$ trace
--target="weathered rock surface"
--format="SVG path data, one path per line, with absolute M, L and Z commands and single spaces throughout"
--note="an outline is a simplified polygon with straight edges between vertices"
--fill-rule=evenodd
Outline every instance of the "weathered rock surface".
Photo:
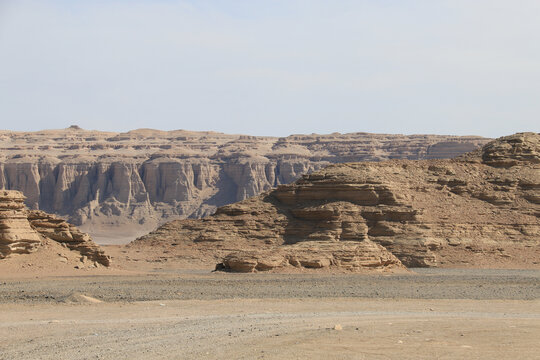
M 30 225 L 28 221 L 24 203 L 24 197 L 20 192 L 14 191 L 0 191 L 0 259 L 4 258 L 14 253 L 22 254 L 32 252 L 36 250 L 41 241 L 39 236 Z
M 89 260 L 106 266 L 110 266 L 110 258 L 92 240 L 88 234 L 81 232 L 78 228 L 55 216 L 38 210 L 28 211 L 24 204 L 25 197 L 20 191 L 1 190 L 0 195 L 0 260 L 12 254 L 26 254 L 37 251 L 44 237 L 66 245 L 71 250 L 76 251 Z
M 312 241 L 284 246 L 275 249 L 233 252 L 223 258 L 222 265 L 217 267 L 236 272 L 244 272 L 267 271 L 276 269 L 293 267 L 310 269 L 333 268 L 339 268 L 345 270 L 357 271 L 367 269 L 378 269 L 389 270 L 403 268 L 402 262 L 381 246 L 368 240 L 359 242 L 347 241 L 334 242 L 324 241 Z
M 77 227 L 54 215 L 48 214 L 42 211 L 36 210 L 32 210 L 28 212 L 28 220 L 33 228 L 42 235 L 55 241 L 66 245 L 71 250 L 79 252 L 82 256 L 86 256 L 89 261 L 94 261 L 106 266 L 110 266 L 110 257 L 96 244 L 92 240 L 88 234 L 80 231 Z
M 540 134 L 524 133 L 502 138 L 486 145 L 483 149 L 453 160 L 396 160 L 332 165 L 308 175 L 290 185 L 282 185 L 259 196 L 219 208 L 213 216 L 198 220 L 181 220 L 168 223 L 132 243 L 130 247 L 141 250 L 148 247 L 165 249 L 169 256 L 198 256 L 202 258 L 223 259 L 222 266 L 235 271 L 259 271 L 290 267 L 321 267 L 357 269 L 401 265 L 397 258 L 408 267 L 450 265 L 471 266 L 485 258 L 512 261 L 517 265 L 527 263 L 540 265 L 540 161 Z
M 42 210 L 59 215 L 89 231 L 107 227 L 111 230 L 127 224 L 122 231 L 128 231 L 137 227 L 149 231 L 169 218 L 196 218 L 212 214 L 217 207 L 257 195 L 281 184 L 287 184 L 307 174 L 333 163 L 356 161 L 377 161 L 395 158 L 414 159 L 454 157 L 486 143 L 488 139 L 477 137 L 421 135 L 387 135 L 362 133 L 319 135 L 294 135 L 282 138 L 231 135 L 208 132 L 137 130 L 124 133 L 113 133 L 83 130 L 77 127 L 67 129 L 35 132 L 20 132 L 0 131 L 0 189 L 21 190 L 27 198 L 26 203 L 29 208 Z

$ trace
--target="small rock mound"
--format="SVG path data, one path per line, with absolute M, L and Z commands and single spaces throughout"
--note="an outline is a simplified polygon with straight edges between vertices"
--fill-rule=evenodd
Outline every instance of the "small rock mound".
M 103 301 L 93 297 L 76 292 L 74 292 L 63 299 L 62 302 L 69 303 L 84 303 L 93 304 L 102 303 Z
M 480 149 L 470 154 L 463 155 L 462 158 L 480 157 L 482 162 L 490 166 L 497 167 L 508 168 L 520 164 L 529 163 L 536 164 L 540 163 L 540 134 L 531 132 L 517 133 L 512 135 L 499 138 L 487 144 Z
M 231 253 L 224 258 L 222 264 L 218 265 L 216 269 L 235 272 L 246 272 L 269 271 L 281 269 L 308 269 L 337 268 L 345 270 L 358 271 L 364 269 L 371 269 L 392 270 L 405 268 L 400 260 L 383 247 L 370 241 L 355 242 L 351 241 L 332 243 L 321 241 L 311 241 L 313 242 L 302 243 L 276 249 L 263 251 L 242 251 Z
M 483 154 L 482 156 L 483 162 L 489 165 L 497 167 L 510 167 L 525 162 L 538 164 L 540 161 L 540 134 L 534 133 L 519 133 L 513 135 L 501 138 L 490 143 L 483 148 Z

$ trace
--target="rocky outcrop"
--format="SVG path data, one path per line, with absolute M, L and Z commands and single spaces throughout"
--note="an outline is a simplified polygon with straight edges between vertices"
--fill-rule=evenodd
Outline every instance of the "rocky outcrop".
M 92 240 L 88 234 L 81 232 L 78 228 L 55 216 L 41 211 L 28 211 L 24 204 L 25 197 L 21 192 L 2 190 L 0 194 L 0 260 L 12 254 L 26 254 L 37 251 L 42 239 L 47 238 L 66 245 L 71 250 L 79 252 L 86 259 L 106 266 L 110 266 L 110 258 Z
M 28 220 L 33 228 L 42 235 L 55 241 L 66 245 L 70 249 L 78 252 L 89 260 L 109 267 L 111 259 L 98 245 L 94 243 L 88 234 L 80 231 L 77 227 L 54 215 L 48 214 L 42 211 L 36 210 L 28 211 Z
M 540 164 L 540 153 L 538 149 L 540 146 L 540 141 L 535 133 L 521 133 L 502 138 L 498 141 L 491 142 L 480 150 L 461 156 L 462 159 L 468 159 L 473 160 L 480 157 L 482 162 L 494 167 L 504 167 L 506 168 L 522 164 Z
M 217 265 L 218 269 L 235 272 L 246 272 L 267 271 L 279 269 L 296 268 L 313 269 L 332 268 L 353 271 L 361 271 L 367 269 L 393 270 L 403 268 L 402 262 L 381 246 L 370 241 L 366 240 L 361 242 L 345 241 L 338 242 L 316 241 L 304 242 L 278 248 L 259 251 L 240 251 L 229 254 L 224 257 L 222 263 Z
M 24 197 L 19 191 L 0 191 L 0 259 L 4 258 L 12 254 L 22 254 L 34 252 L 37 248 L 41 241 L 39 236 L 30 225 L 28 221 L 24 203 Z
M 0 131 L 0 189 L 21 190 L 27 198 L 26 203 L 29 208 L 42 210 L 59 215 L 89 231 L 94 231 L 106 227 L 114 229 L 126 224 L 125 231 L 137 228 L 150 230 L 170 218 L 198 218 L 212 214 L 217 207 L 245 199 L 298 179 L 301 175 L 313 172 L 331 164 L 352 161 L 380 161 L 394 158 L 415 159 L 456 156 L 486 143 L 488 138 L 424 135 L 389 135 L 361 133 L 320 135 L 294 135 L 281 138 L 232 135 L 208 132 L 137 130 L 126 133 L 113 133 L 83 130 L 77 127 L 67 129 L 26 133 L 20 132 Z
M 184 220 L 171 222 L 132 243 L 130 247 L 143 251 L 147 247 L 166 249 L 170 257 L 195 253 L 202 258 L 223 258 L 221 267 L 237 271 L 259 271 L 286 268 L 345 268 L 353 270 L 405 265 L 409 267 L 449 265 L 472 266 L 483 259 L 512 261 L 516 264 L 540 264 L 540 192 L 539 133 L 524 133 L 502 138 L 488 144 L 483 149 L 453 160 L 395 160 L 332 165 L 308 175 L 289 185 L 282 185 L 262 195 L 219 208 L 214 215 L 200 220 Z

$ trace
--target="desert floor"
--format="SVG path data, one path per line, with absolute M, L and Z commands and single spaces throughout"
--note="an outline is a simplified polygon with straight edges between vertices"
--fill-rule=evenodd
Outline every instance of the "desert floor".
M 0 279 L 0 359 L 305 359 L 539 359 L 540 352 L 540 270 L 484 270 L 420 269 L 414 274 L 383 275 L 277 274 L 231 274 L 194 270 L 171 271 L 142 275 L 104 275 L 27 279 Z

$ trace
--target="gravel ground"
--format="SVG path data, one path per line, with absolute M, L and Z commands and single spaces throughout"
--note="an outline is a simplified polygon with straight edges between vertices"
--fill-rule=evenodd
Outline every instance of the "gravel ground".
M 250 274 L 211 273 L 202 271 L 163 272 L 145 276 L 96 276 L 0 281 L 0 360 L 49 360 L 94 359 L 112 360 L 165 359 L 365 359 L 538 359 L 540 346 L 540 270 L 474 270 L 419 269 L 413 275 Z
M 243 274 L 213 273 L 198 271 L 154 274 L 146 276 L 99 276 L 0 281 L 0 303 L 48 303 L 63 302 L 74 293 L 81 293 L 107 302 L 116 301 L 127 302 L 161 300 L 213 300 L 239 298 L 244 299 L 262 299 L 273 298 L 280 299 L 303 298 L 390 298 L 413 299 L 475 299 L 479 300 L 498 299 L 528 300 L 540 299 L 540 270 L 499 270 L 415 269 L 415 274 L 400 275 L 308 274 Z
M 327 299 L 286 299 L 178 300 L 158 302 L 80 304 L 22 304 L 0 305 L 0 360 L 57 360 L 88 359 L 118 360 L 125 359 L 300 359 L 401 359 L 537 359 L 540 351 L 540 302 L 517 300 L 469 300 Z

